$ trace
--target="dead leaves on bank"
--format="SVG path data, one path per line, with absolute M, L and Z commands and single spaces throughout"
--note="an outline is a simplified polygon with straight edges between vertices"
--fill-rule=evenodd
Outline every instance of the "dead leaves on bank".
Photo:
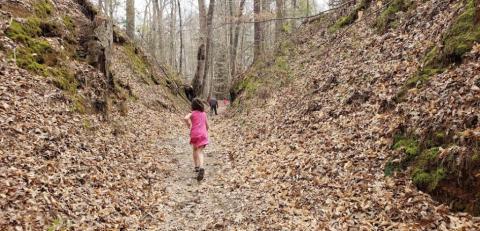
M 2 65 L 0 92 L 0 197 L 0 230 L 44 230 L 48 228 L 84 230 L 89 229 L 137 229 L 154 227 L 161 221 L 164 213 L 157 208 L 167 199 L 162 184 L 171 171 L 164 156 L 171 151 L 163 148 L 162 140 L 177 134 L 168 126 L 177 122 L 172 113 L 152 111 L 141 105 L 130 105 L 131 110 L 128 117 L 112 116 L 128 125 L 121 134 L 114 135 L 116 128 L 100 121 L 101 115 L 82 116 L 71 111 L 68 104 L 61 100 L 63 93 L 40 77 L 32 76 L 25 71 Z
M 238 225 L 231 216 L 228 225 L 240 229 L 251 229 L 253 224 L 259 229 L 319 230 L 476 230 L 480 228 L 478 219 L 464 213 L 454 213 L 413 186 L 408 176 L 384 177 L 384 166 L 388 159 L 402 154 L 390 149 L 393 135 L 402 128 L 420 136 L 425 135 L 431 130 L 448 128 L 450 132 L 464 132 L 471 135 L 474 128 L 466 128 L 466 123 L 479 114 L 479 94 L 475 84 L 479 79 L 480 70 L 479 65 L 478 45 L 467 56 L 463 64 L 453 67 L 444 73 L 433 76 L 427 84 L 413 88 L 408 92 L 404 101 L 396 104 L 393 99 L 403 85 L 421 67 L 423 56 L 430 46 L 441 39 L 441 35 L 455 15 L 455 3 L 444 4 L 438 9 L 437 1 L 423 2 L 404 23 L 409 25 L 378 35 L 366 23 L 361 23 L 342 37 L 328 44 L 329 50 L 322 47 L 315 50 L 310 49 L 327 41 L 323 33 L 299 35 L 312 39 L 298 48 L 303 56 L 291 58 L 293 73 L 297 80 L 291 86 L 280 90 L 267 103 L 257 108 L 255 98 L 240 105 L 245 108 L 243 113 L 227 119 L 219 127 L 223 146 L 230 155 L 235 167 L 228 186 L 232 191 L 245 195 L 241 213 L 248 222 Z M 314 53 L 320 58 L 314 59 L 304 53 Z M 466 142 L 464 149 L 472 149 Z

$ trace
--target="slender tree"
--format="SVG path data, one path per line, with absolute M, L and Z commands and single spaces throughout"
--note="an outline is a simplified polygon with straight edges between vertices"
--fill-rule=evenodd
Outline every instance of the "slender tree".
M 275 23 L 275 38 L 276 46 L 278 46 L 281 40 L 281 33 L 283 29 L 283 20 L 277 20 Z M 283 18 L 284 16 L 284 0 L 276 0 L 276 18 L 279 19 Z
M 133 0 L 127 0 L 126 9 L 126 18 L 127 24 L 126 28 L 127 34 L 129 37 L 133 39 L 135 34 L 135 1 Z
M 265 54 L 267 53 L 268 49 L 268 36 L 266 36 L 268 33 L 269 26 L 269 22 L 262 22 L 261 29 L 261 45 L 262 53 Z M 261 11 L 262 19 L 260 20 L 265 20 L 268 15 L 269 15 L 270 11 L 270 6 L 271 0 L 262 0 L 262 7 Z
M 261 49 L 262 35 L 262 31 L 260 19 L 261 7 L 261 0 L 254 0 L 254 50 L 254 58 L 253 63 L 258 62 L 261 55 Z
M 240 3 L 239 9 L 237 13 L 236 19 L 235 30 L 234 34 L 232 50 L 231 55 L 231 76 L 234 77 L 236 73 L 237 65 L 237 54 L 239 39 L 240 30 L 241 26 L 240 24 L 240 20 L 243 14 L 245 4 L 245 0 L 241 0 Z
M 197 66 L 195 74 L 192 83 L 195 93 L 195 95 L 199 96 L 203 94 L 204 88 L 204 82 L 205 64 L 206 66 L 205 60 L 206 54 L 205 52 L 207 28 L 205 4 L 205 0 L 198 0 L 199 10 L 199 18 L 200 34 L 199 38 L 200 42 L 197 54 Z
M 475 5 L 476 6 L 475 9 L 476 9 L 475 14 L 475 21 L 476 25 L 478 23 L 480 23 L 480 3 L 477 1 Z
M 164 53 L 165 48 L 164 43 L 164 39 L 163 18 L 163 1 L 161 2 L 158 0 L 153 0 L 154 13 L 153 18 L 154 16 L 154 27 L 155 27 L 153 31 L 154 33 L 154 37 L 153 42 L 157 43 L 156 47 L 158 47 L 156 51 L 157 55 L 157 58 L 162 58 L 162 60 L 165 56 L 165 51 Z
M 205 54 L 206 60 L 205 65 L 205 69 L 203 79 L 203 84 L 204 82 L 203 89 L 203 96 L 208 95 L 206 83 L 208 83 L 208 71 L 210 66 L 209 64 L 209 60 L 211 60 L 210 54 L 213 53 L 209 50 L 211 49 L 212 41 L 213 21 L 214 14 L 215 0 L 210 0 L 207 19 L 207 31 L 205 44 L 206 44 Z
M 181 11 L 181 7 L 180 0 L 177 1 L 178 7 L 179 21 L 179 25 L 180 43 L 180 47 L 179 62 L 178 60 L 179 66 L 179 72 L 183 74 L 183 58 L 184 50 L 183 33 L 182 16 Z
M 200 43 L 205 44 L 207 31 L 207 18 L 205 4 L 205 0 L 198 0 L 199 8 L 199 17 L 200 35 Z
M 140 35 L 143 41 L 144 38 L 145 39 L 147 32 L 147 19 L 149 16 L 149 12 L 151 1 L 149 0 L 145 6 L 145 8 L 143 14 L 143 23 L 140 31 Z M 145 45 L 147 45 L 146 43 Z
M 203 75 L 205 70 L 204 65 L 205 67 L 205 44 L 201 43 L 198 49 L 197 56 L 197 66 L 196 70 L 195 75 L 192 81 L 192 85 L 196 96 L 200 96 L 202 94 L 203 90 L 203 85 L 202 87 L 203 81 Z
M 170 21 L 170 49 L 169 53 L 170 53 L 169 59 L 169 63 L 171 67 L 175 68 L 176 66 L 176 47 L 175 43 L 176 39 L 176 13 L 177 12 L 176 9 L 177 3 L 176 5 L 176 0 L 171 0 L 171 4 Z
M 98 6 L 97 6 L 100 11 L 103 11 L 104 7 L 104 1 L 102 0 L 98 0 Z
M 297 17 L 297 13 L 298 7 L 297 0 L 291 0 L 291 6 L 290 13 L 291 11 L 290 16 L 293 17 Z M 295 27 L 296 29 L 296 26 L 297 20 L 294 19 L 290 21 L 290 25 L 292 29 L 292 32 Z
M 234 25 L 231 24 L 234 22 L 232 22 L 236 15 L 234 11 L 234 5 L 233 0 L 229 0 L 228 3 L 228 7 L 229 17 L 230 18 L 226 19 L 226 23 L 228 23 L 228 29 L 229 43 L 230 51 L 229 49 L 230 58 L 231 60 L 232 55 L 233 45 L 233 41 Z M 232 63 L 231 61 L 230 64 Z

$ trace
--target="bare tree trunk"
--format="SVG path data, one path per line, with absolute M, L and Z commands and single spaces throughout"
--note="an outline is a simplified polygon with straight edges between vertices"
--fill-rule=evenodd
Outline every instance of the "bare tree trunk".
M 233 56 L 234 30 L 235 25 L 233 23 L 233 19 L 234 19 L 236 15 L 234 11 L 234 5 L 233 0 L 229 0 L 228 3 L 229 4 L 225 6 L 225 11 L 229 13 L 229 17 L 224 19 L 225 23 L 228 23 L 228 28 L 226 40 L 226 44 L 228 44 L 227 51 L 228 55 L 226 56 L 228 60 L 228 66 L 227 70 L 228 72 L 224 83 L 228 83 L 232 77 L 231 75 L 232 73 Z
M 181 9 L 180 0 L 177 1 L 178 7 L 179 20 L 180 36 L 180 49 L 179 62 L 178 60 L 179 66 L 179 72 L 183 74 L 183 56 L 184 50 L 183 35 L 183 31 L 182 18 Z
M 104 4 L 103 0 L 98 0 L 98 8 L 100 11 L 101 13 L 104 9 Z
M 230 49 L 230 55 L 233 48 L 233 32 L 232 19 L 236 16 L 234 13 L 234 7 L 233 0 L 229 0 L 228 2 L 228 6 L 229 18 L 230 19 L 226 20 L 228 24 L 228 30 L 230 41 L 229 39 Z
M 193 89 L 194 87 L 195 96 L 199 96 L 201 95 L 203 90 L 202 88 L 204 71 L 205 69 L 205 44 L 201 43 L 199 47 L 197 55 L 197 68 L 192 83 Z
M 157 43 L 158 49 L 154 51 L 156 54 L 157 52 L 159 57 L 156 58 L 164 58 L 164 41 L 163 36 L 164 38 L 163 26 L 163 22 L 162 24 L 163 18 L 163 1 L 162 3 L 162 7 L 159 3 L 159 0 L 154 0 L 154 13 L 155 11 L 154 16 L 155 26 L 156 26 L 154 30 L 155 35 L 154 36 L 154 43 Z
M 210 0 L 208 12 L 207 21 L 207 28 L 206 43 L 205 58 L 206 56 L 205 69 L 203 78 L 203 82 L 206 83 L 208 79 L 209 61 L 211 58 L 210 51 L 212 43 L 212 39 L 211 37 L 213 29 L 213 18 L 214 14 L 215 0 Z M 204 83 L 203 90 L 204 95 L 207 95 L 206 88 L 205 84 Z
M 169 63 L 172 68 L 175 68 L 176 66 L 176 53 L 175 39 L 176 15 L 176 10 L 175 8 L 177 4 L 176 5 L 176 0 L 171 0 L 171 10 L 170 37 L 170 52 Z
M 306 0 L 307 8 L 306 15 L 307 17 L 310 13 L 310 0 Z
M 180 0 L 177 1 L 178 9 L 178 15 L 180 30 L 180 54 L 178 58 L 178 72 L 179 72 L 183 74 L 183 33 L 182 16 L 182 9 L 180 6 Z
M 149 15 L 149 9 L 151 1 L 148 1 L 146 5 L 145 6 L 143 18 L 143 24 L 141 28 L 141 33 L 140 35 L 142 39 L 142 42 L 145 38 L 147 33 L 147 29 L 149 25 L 147 23 L 147 18 Z M 147 45 L 149 44 L 145 44 L 143 45 Z
M 480 21 L 480 3 L 477 1 L 475 4 L 476 8 L 475 15 L 475 24 L 479 23 Z
M 159 9 L 160 9 L 158 0 L 153 0 L 153 4 L 152 11 L 153 11 L 152 18 L 152 26 L 151 30 L 153 34 L 151 35 L 152 39 L 152 46 L 153 52 L 157 57 L 158 51 L 158 44 L 159 46 L 158 39 L 157 39 L 159 35 L 158 30 L 159 26 L 157 25 L 161 22 L 158 19 Z
M 101 58 L 103 62 L 99 68 L 103 73 L 105 77 L 107 85 L 105 86 L 107 90 L 102 93 L 104 101 L 106 105 L 106 109 L 104 113 L 104 119 L 108 121 L 110 118 L 110 113 L 109 109 L 111 105 L 110 95 L 111 93 L 110 89 L 112 88 L 113 84 L 113 77 L 110 73 L 110 68 L 112 56 L 113 34 L 113 22 L 114 8 L 112 0 L 108 0 L 104 2 L 104 11 L 107 18 L 102 24 L 100 31 L 95 31 L 97 34 L 100 42 L 105 49 L 102 50 L 103 54 Z
M 261 55 L 261 50 L 262 30 L 260 21 L 261 1 L 262 0 L 254 0 L 254 49 L 254 58 L 253 62 L 255 63 L 260 60 L 259 59 Z
M 210 76 L 212 77 L 208 79 L 208 91 L 207 95 L 208 97 L 212 97 L 212 92 L 214 92 L 215 88 L 214 89 L 215 75 L 215 63 L 213 58 L 211 58 L 210 65 L 212 67 L 211 70 Z M 213 46 L 211 49 L 213 54 Z
M 231 75 L 233 79 L 235 75 L 237 67 L 237 51 L 239 39 L 239 34 L 241 26 L 240 25 L 240 18 L 242 17 L 245 3 L 245 0 L 241 0 L 240 3 L 239 10 L 237 14 L 237 19 L 235 27 L 235 31 L 234 35 L 232 51 L 231 58 Z
M 296 16 L 297 6 L 297 0 L 292 0 L 293 16 Z
M 292 17 L 296 17 L 297 15 L 297 8 L 298 8 L 297 4 L 297 0 L 293 0 L 291 1 L 292 7 L 292 11 L 291 15 Z M 294 28 L 296 28 L 296 22 L 298 22 L 294 19 L 291 20 L 291 26 L 293 32 Z
M 205 44 L 206 37 L 205 37 L 207 33 L 207 18 L 205 6 L 205 1 L 203 0 L 198 0 L 199 8 L 199 14 L 200 32 L 200 42 L 201 44 Z
M 261 26 L 261 45 L 262 53 L 265 54 L 266 54 L 268 46 L 267 43 L 267 39 L 268 39 L 266 35 L 269 28 L 269 22 L 263 22 Z M 270 0 L 262 0 L 262 8 L 261 10 L 262 20 L 265 20 L 265 18 L 268 14 L 270 10 Z
M 206 39 L 205 37 L 208 31 L 207 27 L 206 16 L 205 4 L 204 0 L 198 0 L 199 10 L 200 43 L 197 54 L 197 66 L 195 74 L 192 83 L 196 96 L 202 96 L 204 89 L 204 82 L 205 64 L 205 60 L 206 52 L 205 54 Z
M 163 21 L 163 14 L 164 6 L 165 2 L 162 0 L 161 5 L 159 5 L 159 8 L 157 16 L 158 17 L 157 21 L 158 29 L 158 43 L 159 43 L 158 47 L 160 54 L 160 58 L 164 59 L 166 57 L 165 54 L 165 41 L 164 37 L 165 33 Z
M 275 23 L 275 46 L 278 47 L 280 43 L 281 39 L 281 35 L 283 28 L 283 20 L 277 20 Z M 279 19 L 284 17 L 284 0 L 276 0 L 276 18 Z
M 127 0 L 126 5 L 126 19 L 127 23 L 126 27 L 127 35 L 132 39 L 134 39 L 135 33 L 135 1 L 133 0 Z
M 105 4 L 105 10 L 106 14 L 109 18 L 111 20 L 113 19 L 114 11 L 115 11 L 114 7 L 113 0 L 107 0 Z
M 109 12 L 110 20 L 114 21 L 113 20 L 113 17 L 115 12 L 115 8 L 116 8 L 114 4 L 113 5 L 113 0 L 109 0 L 110 4 L 109 8 Z
M 109 12 L 109 8 L 111 4 L 111 0 L 104 0 L 103 3 L 103 13 L 108 17 L 110 16 Z
M 240 50 L 243 54 L 245 51 L 245 44 L 246 30 L 246 26 L 247 25 L 243 24 L 241 30 L 242 28 L 241 35 Z M 240 57 L 241 69 L 243 73 L 243 70 L 246 65 L 246 60 L 245 62 L 246 56 L 247 55 L 241 55 Z

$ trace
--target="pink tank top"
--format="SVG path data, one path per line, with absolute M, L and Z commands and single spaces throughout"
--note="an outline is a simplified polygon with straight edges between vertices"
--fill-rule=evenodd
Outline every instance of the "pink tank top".
M 192 111 L 191 119 L 192 125 L 190 135 L 192 137 L 203 136 L 207 136 L 206 121 L 206 114 L 205 112 L 197 111 Z

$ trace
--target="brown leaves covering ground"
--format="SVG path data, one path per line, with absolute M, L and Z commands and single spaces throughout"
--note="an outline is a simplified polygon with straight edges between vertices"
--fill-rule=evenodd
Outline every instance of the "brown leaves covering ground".
M 465 129 L 464 120 L 479 113 L 479 90 L 474 84 L 479 78 L 480 69 L 478 64 L 480 55 L 476 49 L 467 56 L 463 64 L 456 66 L 444 73 L 433 77 L 424 87 L 410 91 L 402 103 L 394 104 L 393 99 L 406 80 L 420 68 L 424 54 L 431 45 L 438 42 L 457 11 L 460 1 L 427 1 L 402 17 L 399 28 L 380 35 L 374 32 L 368 20 L 359 23 L 344 36 L 335 38 L 333 43 L 324 43 L 329 37 L 320 27 L 306 28 L 298 40 L 303 42 L 291 64 L 296 80 L 288 87 L 276 93 L 263 105 L 261 100 L 252 99 L 242 103 L 243 112 L 228 119 L 219 126 L 224 138 L 222 144 L 232 158 L 238 172 L 232 172 L 230 187 L 233 192 L 240 191 L 248 202 L 241 208 L 245 221 L 237 224 L 232 218 L 226 224 L 240 229 L 259 228 L 263 229 L 328 230 L 477 230 L 479 226 L 478 220 L 466 214 L 450 212 L 447 205 L 439 204 L 413 186 L 408 176 L 395 178 L 385 177 L 383 171 L 387 159 L 400 154 L 391 150 L 393 132 L 404 125 L 415 134 L 422 135 L 434 128 L 448 128 L 459 133 Z
M 81 83 L 76 96 L 54 87 L 51 77 L 36 76 L 7 62 L 8 50 L 0 50 L 0 230 L 35 230 L 60 229 L 86 230 L 153 229 L 163 220 L 164 212 L 159 209 L 169 195 L 165 191 L 163 184 L 170 175 L 171 169 L 167 155 L 171 152 L 165 144 L 178 135 L 179 116 L 175 113 L 185 106 L 185 102 L 170 93 L 164 85 L 155 85 L 142 82 L 123 53 L 115 49 L 112 69 L 122 71 L 115 74 L 115 79 L 135 95 L 122 95 L 122 100 L 114 100 L 107 117 L 102 113 L 82 115 L 75 111 L 75 97 L 84 97 L 88 99 L 102 99 L 107 81 L 99 71 L 81 61 L 67 60 L 76 79 Z M 82 13 L 82 7 L 76 1 L 54 1 L 55 15 L 65 13 L 72 17 L 78 27 L 78 36 L 88 36 L 92 22 Z M 15 43 L 0 32 L 3 49 L 12 49 Z M 153 99 L 162 100 L 161 107 L 152 106 L 147 103 Z M 64 38 L 56 37 L 48 40 L 65 43 Z M 23 7 L 29 5 L 30 1 L 17 3 Z M 123 107 L 114 104 L 125 100 Z M 110 97 L 115 98 L 121 97 L 112 93 Z M 3 20 L 0 28 L 5 29 Z
M 111 125 L 102 121 L 99 115 L 83 116 L 71 111 L 70 105 L 61 91 L 46 83 L 44 78 L 33 76 L 24 71 L 2 65 L 0 124 L 1 128 L 0 169 L 0 226 L 2 230 L 13 228 L 38 230 L 48 228 L 57 220 L 66 228 L 84 229 L 91 228 L 97 229 L 144 228 L 158 223 L 163 213 L 156 208 L 165 200 L 164 188 L 160 185 L 170 173 L 165 157 L 167 153 L 162 142 L 177 133 L 171 125 L 179 122 L 174 114 L 150 110 L 141 104 L 129 103 L 130 114 L 126 117 L 120 117 L 117 112 L 113 116 L 118 122 Z
M 156 107 L 153 99 L 161 98 L 160 106 L 173 104 L 173 98 L 164 96 L 159 87 L 137 83 L 133 73 L 118 61 L 116 68 L 119 80 L 132 86 L 140 99 L 128 101 L 128 115 L 123 117 L 117 110 L 112 114 L 110 124 L 103 122 L 101 115 L 82 116 L 71 111 L 69 99 L 45 80 L 1 62 L 0 74 L 0 230 L 43 230 L 53 226 L 73 229 L 184 230 L 214 229 L 241 230 L 478 230 L 479 221 L 466 214 L 450 212 L 447 206 L 439 204 L 413 186 L 407 177 L 390 178 L 383 175 L 383 167 L 388 157 L 399 155 L 390 149 L 392 132 L 402 124 L 417 129 L 419 134 L 431 126 L 450 126 L 462 131 L 464 119 L 478 112 L 478 89 L 471 86 L 478 81 L 478 48 L 472 52 L 464 63 L 434 78 L 423 88 L 409 92 L 406 101 L 386 110 L 380 110 L 397 92 L 405 80 L 417 70 L 428 46 L 437 42 L 454 14 L 456 1 L 450 4 L 443 1 L 428 1 L 419 5 L 412 15 L 404 18 L 399 29 L 378 36 L 364 21 L 334 43 L 325 44 L 324 30 L 317 28 L 306 28 L 296 57 L 291 64 L 295 80 L 289 87 L 279 90 L 260 108 L 253 108 L 255 100 L 248 101 L 244 112 L 214 121 L 211 134 L 213 143 L 207 151 L 207 181 L 199 185 L 193 182 L 186 137 L 179 116 Z

